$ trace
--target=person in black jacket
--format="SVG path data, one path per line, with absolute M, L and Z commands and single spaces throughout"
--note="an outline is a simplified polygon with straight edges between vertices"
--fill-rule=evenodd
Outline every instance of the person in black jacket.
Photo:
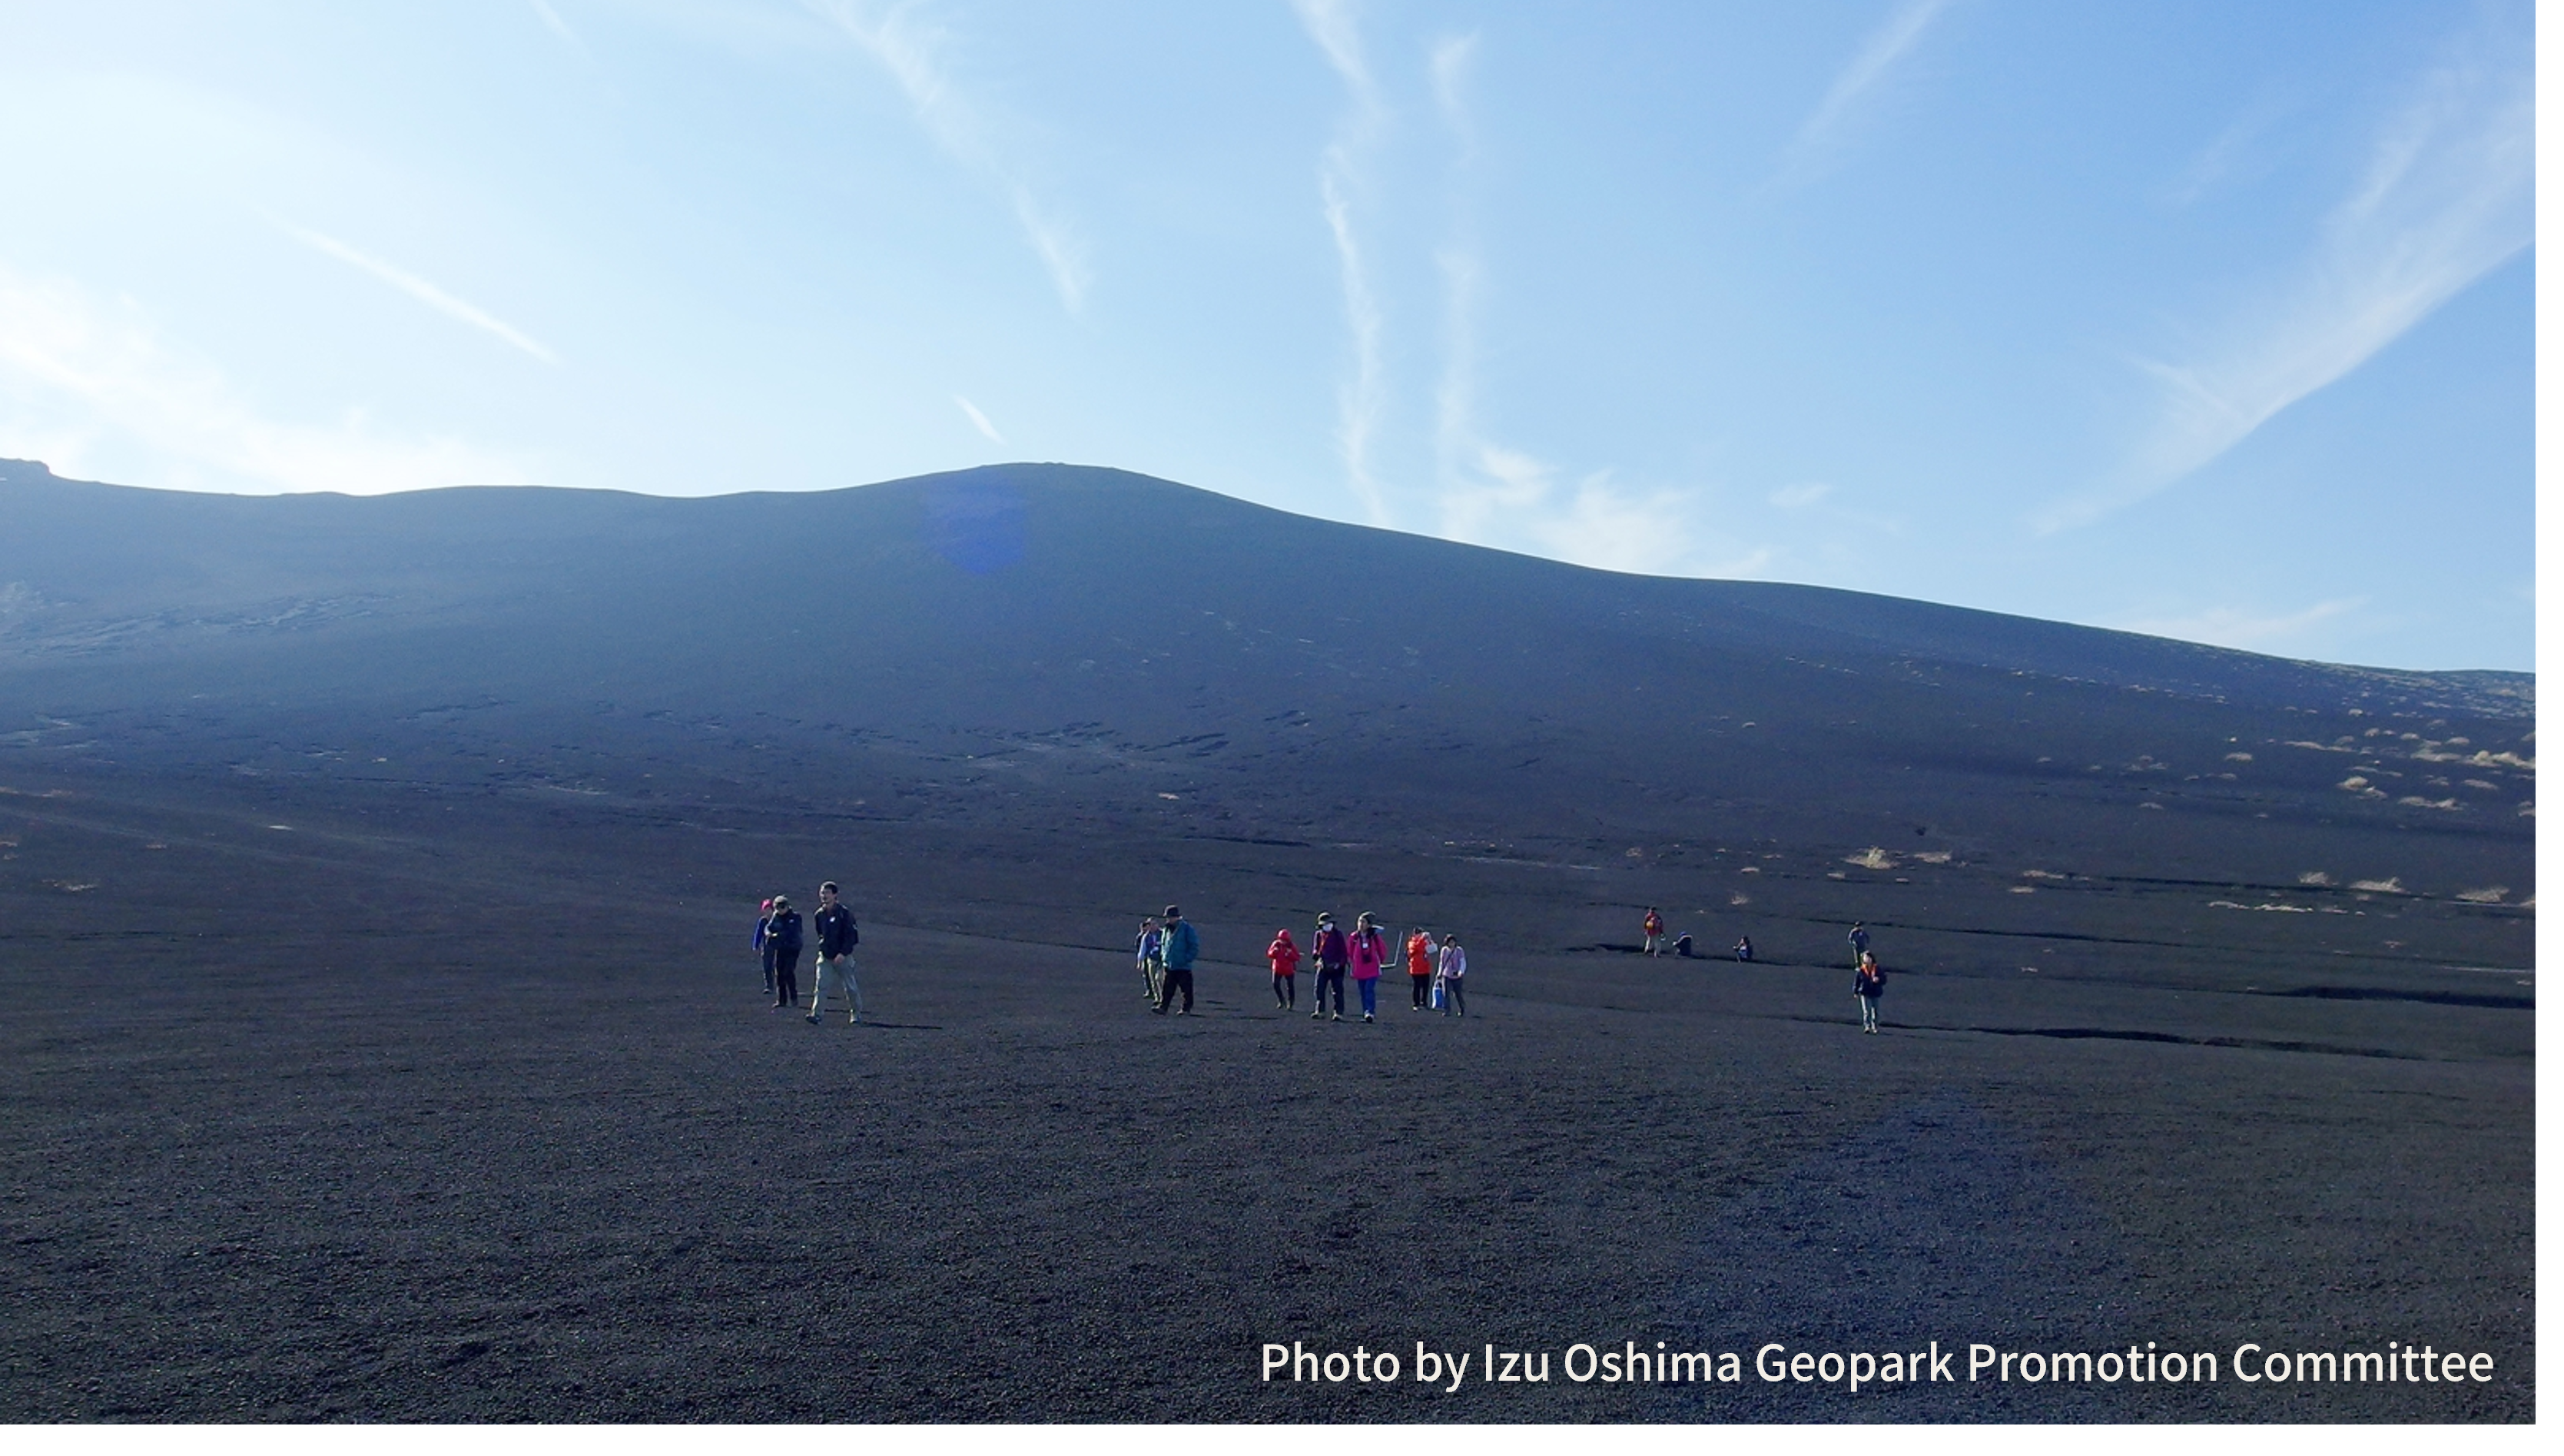
M 817 1025 L 829 984 L 833 979 L 840 985 L 849 1007 L 849 1026 L 860 1022 L 861 1000 L 851 953 L 859 938 L 853 913 L 839 902 L 839 887 L 832 880 L 819 887 L 819 909 L 812 922 L 818 936 L 818 959 L 814 972 L 813 995 L 806 1021 Z
M 787 896 L 776 896 L 766 928 L 766 942 L 773 966 L 776 997 L 773 1008 L 778 1009 L 793 1005 L 797 1000 L 797 967 L 802 948 L 802 916 L 790 907 Z
M 1317 963 L 1312 1019 L 1328 1016 L 1327 996 L 1331 987 L 1334 995 L 1333 1018 L 1341 1022 L 1344 1002 L 1344 983 L 1350 958 L 1349 942 L 1344 933 L 1336 926 L 1331 914 L 1321 913 L 1313 934 L 1311 954 Z

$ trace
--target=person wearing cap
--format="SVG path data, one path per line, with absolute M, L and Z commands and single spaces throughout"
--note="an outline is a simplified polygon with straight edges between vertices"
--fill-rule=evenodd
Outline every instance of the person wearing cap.
M 769 897 L 761 902 L 752 937 L 752 947 L 759 950 L 764 993 L 770 997 L 773 992 L 773 952 L 767 936 L 768 924 L 773 910 L 773 900 Z
M 797 966 L 802 947 L 802 916 L 791 908 L 787 897 L 779 895 L 772 900 L 772 910 L 767 922 L 766 942 L 773 966 L 776 997 L 772 1008 L 781 1009 L 797 1004 Z
M 819 909 L 812 923 L 818 937 L 818 959 L 814 968 L 813 995 L 807 1021 L 817 1025 L 830 982 L 839 985 L 849 1008 L 848 1025 L 859 1022 L 862 1004 L 851 953 L 860 936 L 851 911 L 839 902 L 839 886 L 833 881 L 823 883 L 819 890 Z
M 1173 1003 L 1177 989 L 1181 990 L 1183 1004 L 1178 1014 L 1190 1015 L 1193 1003 L 1193 965 L 1198 953 L 1198 936 L 1189 923 L 1182 919 L 1179 908 L 1170 905 L 1165 912 L 1160 954 L 1164 966 L 1161 997 L 1155 1009 L 1158 1014 L 1166 1014 Z
M 1330 913 L 1321 913 L 1314 931 L 1310 952 L 1317 965 L 1314 990 L 1312 1020 L 1328 1016 L 1328 993 L 1332 986 L 1334 1000 L 1333 1019 L 1341 1021 L 1344 1007 L 1344 981 L 1349 959 L 1349 947 L 1346 936 L 1336 925 Z

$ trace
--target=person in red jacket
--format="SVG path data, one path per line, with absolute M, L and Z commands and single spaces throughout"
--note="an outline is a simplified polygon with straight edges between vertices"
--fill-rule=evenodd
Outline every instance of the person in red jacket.
M 1434 941 L 1423 928 L 1415 928 L 1405 942 L 1405 958 L 1412 989 L 1411 1009 L 1421 1011 L 1430 1008 L 1430 989 L 1435 960 Z
M 1644 937 L 1644 953 L 1654 957 L 1660 953 L 1660 942 L 1665 931 L 1665 924 L 1656 908 L 1649 907 L 1642 921 L 1642 931 Z
M 1287 928 L 1278 931 L 1267 951 L 1278 1008 L 1288 1010 L 1296 1009 L 1296 968 L 1302 956 Z

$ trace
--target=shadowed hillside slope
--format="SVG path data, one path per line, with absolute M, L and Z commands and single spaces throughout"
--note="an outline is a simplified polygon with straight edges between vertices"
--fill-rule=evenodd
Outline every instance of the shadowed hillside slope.
M 1780 585 L 1627 576 L 1288 515 L 1128 473 L 1060 466 L 999 467 L 841 491 L 675 500 L 530 489 L 469 489 L 370 499 L 206 497 L 68 482 L 19 464 L 0 478 L 0 725 L 12 764 L 76 772 L 84 765 L 419 793 L 487 792 L 688 825 L 816 818 L 886 846 L 901 823 L 956 834 L 1372 849 L 1436 858 L 1733 879 L 1757 855 L 1765 881 L 1931 877 L 2016 893 L 2108 880 L 2282 890 L 2349 903 L 2359 882 L 2476 910 L 2530 893 L 2533 681 L 2521 675 L 2393 673 L 2318 665 L 1854 593 Z M 1628 899 L 1700 894 L 1631 885 Z

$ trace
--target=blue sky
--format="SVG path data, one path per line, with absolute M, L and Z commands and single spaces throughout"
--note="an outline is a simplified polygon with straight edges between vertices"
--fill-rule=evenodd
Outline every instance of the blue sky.
M 487 0 L 416 6 L 98 3 L 0 8 L 0 453 L 122 484 L 259 492 L 531 483 L 681 494 L 830 488 L 1002 460 L 1060 460 L 1132 468 L 1281 508 L 1622 569 L 1833 584 L 2328 660 L 2422 668 L 2534 666 L 2533 12 L 2523 3 L 2055 5 L 2041 0 L 1871 0 L 1834 4 L 909 3 Z

